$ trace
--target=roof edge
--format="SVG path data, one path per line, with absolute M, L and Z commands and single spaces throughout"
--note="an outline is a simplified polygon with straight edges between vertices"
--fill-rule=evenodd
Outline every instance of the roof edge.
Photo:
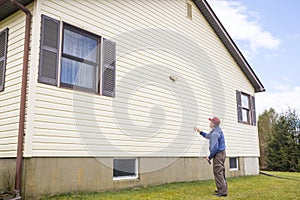
M 10 0 L 0 0 L 0 21 L 1 21 L 18 11 L 18 10 L 14 4 L 12 2 L 14 1 Z M 20 3 L 20 5 L 26 6 L 35 1 L 36 0 L 17 0 L 16 2 Z
M 195 4 L 198 8 L 205 18 L 222 42 L 233 58 L 240 67 L 254 88 L 256 93 L 265 91 L 265 89 L 263 85 L 249 64 L 241 52 L 224 27 L 206 0 L 193 0 Z

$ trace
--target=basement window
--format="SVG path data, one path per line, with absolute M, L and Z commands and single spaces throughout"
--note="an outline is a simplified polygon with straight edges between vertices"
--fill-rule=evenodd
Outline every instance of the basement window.
M 138 177 L 138 160 L 134 158 L 123 158 L 121 159 L 113 159 L 113 180 L 118 180 L 133 179 L 137 179 Z
M 235 171 L 239 170 L 238 167 L 238 158 L 234 157 L 235 158 L 229 158 L 229 163 L 230 167 L 229 165 L 230 171 Z

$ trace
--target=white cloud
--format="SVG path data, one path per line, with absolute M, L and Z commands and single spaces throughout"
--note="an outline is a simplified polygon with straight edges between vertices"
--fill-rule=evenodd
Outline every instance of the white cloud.
M 289 34 L 286 36 L 290 39 L 297 40 L 300 38 L 300 34 L 299 33 L 295 33 L 293 34 Z
M 292 89 L 293 89 L 292 86 L 294 82 L 293 80 L 288 77 L 285 76 L 283 77 L 279 80 L 281 82 L 273 81 L 271 86 L 272 88 L 270 89 L 272 89 L 279 92 L 283 92 L 288 91 Z
M 255 53 L 257 49 L 261 48 L 270 49 L 276 49 L 280 45 L 281 41 L 269 32 L 265 30 L 259 22 L 259 16 L 255 13 L 250 11 L 241 3 L 237 1 L 215 0 L 207 0 L 224 26 L 234 40 L 240 40 L 247 43 L 245 47 L 243 47 L 246 54 L 251 54 Z
M 289 85 L 283 86 L 285 85 L 281 85 L 281 88 L 278 88 L 279 90 L 272 92 L 257 93 L 256 96 L 256 101 L 257 115 L 262 113 L 265 109 L 273 108 L 279 113 L 286 111 L 289 107 L 292 109 L 296 109 L 299 115 L 300 113 L 300 88 L 299 86 L 291 87 Z

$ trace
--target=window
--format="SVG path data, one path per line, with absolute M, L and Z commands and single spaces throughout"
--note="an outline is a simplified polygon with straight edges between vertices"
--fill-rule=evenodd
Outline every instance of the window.
M 246 123 L 250 124 L 250 96 L 242 93 L 241 96 L 242 102 L 241 100 L 242 112 L 242 119 L 244 123 Z
M 113 179 L 115 180 L 130 179 L 134 179 L 138 178 L 138 168 L 137 159 L 114 159 L 113 162 Z
M 106 96 L 114 97 L 115 93 L 116 47 L 116 43 L 102 37 L 68 24 L 59 21 L 46 16 L 42 14 L 42 23 L 39 74 L 39 82 L 56 86 L 92 92 Z
M 8 34 L 8 29 L 6 29 L 0 32 L 0 92 L 4 90 L 5 78 L 6 62 L 7 52 Z
M 186 16 L 188 19 L 192 19 L 192 6 L 190 2 L 186 2 Z
M 74 87 L 88 90 L 98 92 L 98 88 L 96 86 L 97 80 L 99 76 L 99 48 L 98 48 L 101 38 L 93 35 L 89 33 L 76 28 L 69 25 L 64 24 L 63 31 L 63 36 L 61 66 L 60 85 L 63 86 L 72 88 Z M 98 76 L 94 75 L 98 74 Z
M 238 170 L 238 158 L 229 158 L 229 163 L 230 167 L 229 165 L 230 170 L 235 171 L 233 170 Z
M 249 95 L 245 93 L 239 92 L 241 91 L 236 91 L 237 106 L 238 122 L 241 123 L 252 125 L 256 126 L 256 119 L 255 102 L 255 97 Z

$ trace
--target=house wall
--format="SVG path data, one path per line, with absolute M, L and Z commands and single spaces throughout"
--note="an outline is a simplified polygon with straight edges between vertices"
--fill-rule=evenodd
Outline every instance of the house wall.
M 4 193 L 13 192 L 14 185 L 15 181 L 14 183 L 16 164 L 16 159 L 14 158 L 1 158 L 0 161 L 0 187 L 1 195 L 0 197 L 2 197 L 2 192 Z
M 193 132 L 192 127 L 197 125 L 204 130 L 208 130 L 208 117 L 215 116 L 220 117 L 225 135 L 228 148 L 228 156 L 258 156 L 258 140 L 256 127 L 237 123 L 237 116 L 235 90 L 240 90 L 249 94 L 254 95 L 254 89 L 204 18 L 193 6 L 193 20 L 185 17 L 185 1 L 90 1 L 86 2 L 76 1 L 59 1 L 49 0 L 37 2 L 37 11 L 35 27 L 40 26 L 40 15 L 44 14 L 56 19 L 76 26 L 114 41 L 117 43 L 117 75 L 116 98 L 110 98 L 52 86 L 35 82 L 37 78 L 38 56 L 33 62 L 35 70 L 31 84 L 35 94 L 30 126 L 34 129 L 27 137 L 28 143 L 25 156 L 29 157 L 44 156 L 66 156 L 137 157 L 182 156 L 191 157 L 207 155 L 208 142 Z M 178 81 L 172 82 L 169 78 L 170 74 L 178 77 Z M 35 34 L 40 36 L 40 29 L 36 28 Z M 34 43 L 34 49 L 39 49 L 39 43 Z
M 9 29 L 8 36 L 8 40 L 7 59 L 5 75 L 5 86 L 4 91 L 0 92 L 0 154 L 0 158 L 7 158 L 16 156 L 17 145 L 17 141 L 18 129 L 21 88 L 22 71 L 23 61 L 24 40 L 25 22 L 25 13 L 19 11 L 5 19 L 0 22 L 0 31 L 1 31 L 7 28 Z M 27 7 L 32 11 L 33 9 L 33 4 L 32 4 Z M 31 58 L 29 55 L 29 59 Z
M 192 126 L 196 126 L 208 131 L 208 117 L 217 116 L 221 119 L 227 147 L 227 157 L 239 157 L 240 171 L 227 171 L 227 176 L 249 175 L 258 173 L 257 157 L 259 157 L 257 127 L 237 123 L 236 89 L 254 96 L 254 89 L 202 15 L 193 6 L 193 20 L 185 18 L 185 0 L 169 1 L 71 1 L 39 0 L 29 6 L 33 15 L 32 38 L 30 55 L 26 126 L 22 191 L 28 199 L 37 198 L 46 194 L 55 194 L 67 192 L 96 191 L 170 182 L 208 179 L 212 177 L 210 166 L 199 157 L 207 156 L 208 142 L 192 131 Z M 116 98 L 111 98 L 38 83 L 39 46 L 41 13 L 117 42 L 117 75 Z M 15 157 L 17 146 L 18 120 L 23 49 L 24 25 L 25 17 L 23 13 L 17 12 L 1 22 L 0 29 L 9 28 L 8 56 L 7 63 L 5 90 L 0 93 L 0 158 Z M 111 165 L 114 157 L 139 157 L 139 179 L 128 181 L 113 181 Z M 13 168 L 14 159 L 1 159 L 0 172 Z M 178 78 L 175 83 L 168 78 L 173 74 Z M 102 157 L 99 162 L 93 157 Z

